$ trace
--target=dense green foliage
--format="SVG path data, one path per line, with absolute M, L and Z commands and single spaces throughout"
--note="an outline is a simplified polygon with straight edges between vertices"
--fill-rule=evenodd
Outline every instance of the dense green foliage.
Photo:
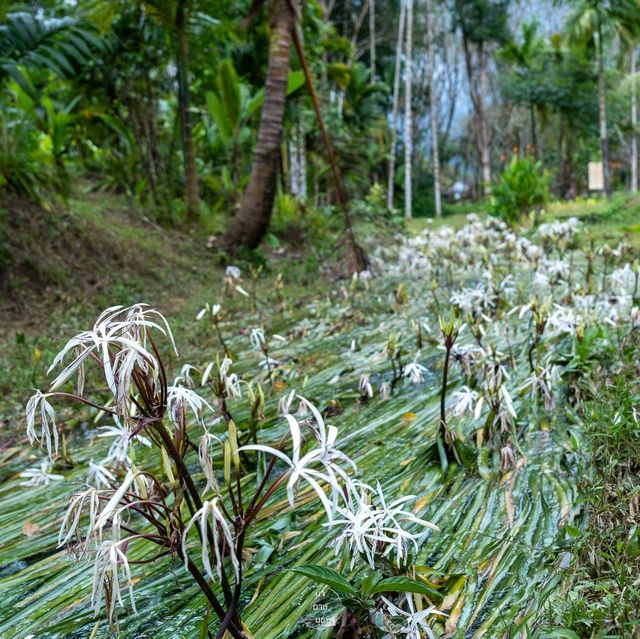
M 498 182 L 494 187 L 491 200 L 492 211 L 509 223 L 514 225 L 525 213 L 538 212 L 546 205 L 549 199 L 549 174 L 543 170 L 541 162 L 535 162 L 531 157 L 519 158 L 515 155 L 509 164 L 501 174 Z
M 269 33 L 267 9 L 250 12 L 250 2 L 231 3 L 211 0 L 187 1 L 184 25 L 177 23 L 182 2 L 112 2 L 68 3 L 50 0 L 31 6 L 9 2 L 0 29 L 1 189 L 49 202 L 68 196 L 69 184 L 88 180 L 91 189 L 118 191 L 154 205 L 157 220 L 167 225 L 187 218 L 184 145 L 179 101 L 187 98 L 200 204 L 200 219 L 209 230 L 220 231 L 239 204 L 250 174 L 263 98 Z M 569 11 L 565 30 L 551 34 L 532 20 L 511 32 L 510 2 L 435 3 L 435 39 L 438 44 L 436 86 L 441 93 L 437 113 L 443 191 L 460 179 L 477 195 L 481 180 L 474 117 L 456 87 L 465 69 L 476 76 L 482 60 L 495 60 L 495 67 L 487 67 L 488 80 L 497 72 L 495 89 L 485 80 L 491 166 L 497 176 L 515 149 L 556 169 L 550 187 L 554 195 L 571 198 L 585 189 L 585 163 L 599 158 L 598 71 L 593 54 L 594 36 L 602 26 L 602 46 L 612 51 L 622 47 L 624 66 L 636 31 L 631 1 L 615 10 L 586 3 Z M 385 181 L 389 153 L 400 151 L 405 135 L 400 121 L 391 122 L 398 4 L 378 0 L 375 69 L 366 64 L 362 54 L 370 47 L 367 2 L 335 3 L 328 19 L 320 2 L 306 2 L 300 15 L 305 55 L 320 94 L 324 116 L 350 198 L 365 197 L 372 183 Z M 297 56 L 292 52 L 278 189 L 295 197 L 302 207 L 335 204 L 334 187 L 328 160 Z M 612 177 L 618 187 L 629 183 L 629 74 L 609 56 L 605 68 Z M 412 134 L 416 215 L 432 214 L 433 174 L 430 130 L 421 127 Z M 413 100 L 414 122 L 427 121 L 429 77 L 417 74 Z M 423 45 L 423 21 L 419 12 L 413 39 L 418 53 Z M 188 96 L 181 98 L 180 79 L 183 66 L 188 74 Z M 399 129 L 399 148 L 390 150 L 391 128 Z M 188 47 L 184 62 L 178 52 L 183 33 Z M 405 169 L 399 162 L 394 178 L 400 187 Z M 503 114 L 510 107 L 515 109 L 505 127 Z M 401 208 L 402 192 L 396 188 L 397 209 Z

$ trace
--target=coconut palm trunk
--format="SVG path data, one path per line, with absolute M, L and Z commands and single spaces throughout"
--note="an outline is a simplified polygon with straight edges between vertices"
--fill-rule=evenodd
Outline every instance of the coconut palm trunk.
M 397 134 L 397 125 L 399 106 L 402 52 L 402 48 L 404 37 L 404 32 L 406 7 L 405 0 L 401 0 L 395 58 L 395 63 L 393 93 L 392 104 L 390 149 L 388 169 L 387 192 L 387 209 L 393 208 L 395 180 L 396 156 Z
M 227 250 L 233 250 L 241 245 L 251 248 L 257 247 L 268 229 L 275 197 L 283 131 L 283 121 L 285 109 L 291 35 L 294 23 L 294 15 L 288 0 L 273 0 L 269 23 L 271 29 L 269 57 L 264 100 L 261 113 L 257 144 L 254 152 L 251 176 L 237 213 L 231 220 L 221 241 L 221 247 Z
M 404 130 L 404 167 L 405 173 L 404 177 L 405 203 L 405 218 L 412 218 L 412 157 L 413 153 L 412 118 L 412 80 L 413 10 L 413 0 L 407 0 L 406 18 L 407 22 L 406 41 L 405 58 L 406 56 L 405 73 L 405 107 Z
M 427 35 L 428 43 L 427 48 L 429 68 L 430 96 L 430 112 L 432 143 L 432 151 L 434 182 L 434 204 L 436 217 L 442 217 L 441 192 L 441 186 L 438 131 L 437 113 L 438 109 L 438 98 L 434 83 L 435 77 L 435 59 L 433 25 L 433 11 L 432 0 L 427 0 Z
M 194 220 L 198 214 L 199 204 L 199 194 L 195 147 L 192 132 L 188 70 L 188 46 L 186 30 L 186 0 L 180 0 L 177 5 L 175 21 L 177 45 L 176 59 L 178 86 L 178 110 L 180 120 L 186 195 L 187 215 L 190 220 Z

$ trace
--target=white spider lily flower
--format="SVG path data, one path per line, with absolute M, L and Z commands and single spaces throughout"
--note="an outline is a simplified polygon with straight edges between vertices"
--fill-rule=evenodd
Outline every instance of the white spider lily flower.
M 261 350 L 265 346 L 266 342 L 265 335 L 261 328 L 253 328 L 250 332 L 250 341 L 254 348 Z
M 435 635 L 428 622 L 429 617 L 434 615 L 447 617 L 448 615 L 436 609 L 435 606 L 430 606 L 420 611 L 415 611 L 410 597 L 405 598 L 410 611 L 406 611 L 394 604 L 386 598 L 382 597 L 388 615 L 392 618 L 401 619 L 401 627 L 395 626 L 391 632 L 385 635 L 383 639 L 395 639 L 400 636 L 404 636 L 407 639 L 422 639 L 425 633 L 429 639 L 435 639 Z
M 472 372 L 472 367 L 483 359 L 485 352 L 481 347 L 474 345 L 454 345 L 451 350 L 451 356 L 462 368 L 466 376 L 470 376 Z
M 359 384 L 359 391 L 362 397 L 366 397 L 373 398 L 373 389 L 370 380 L 370 375 L 364 374 L 360 377 Z
M 545 274 L 539 271 L 534 274 L 532 285 L 536 288 L 542 289 L 546 291 L 550 287 L 550 282 L 549 277 Z
M 124 346 L 116 354 L 113 359 L 113 367 L 112 369 L 113 381 L 109 383 L 109 378 L 107 377 L 110 388 L 113 392 L 116 405 L 121 415 L 128 415 L 129 409 L 129 397 L 131 389 L 131 381 L 133 372 L 136 367 L 144 373 L 149 374 L 155 379 L 157 376 L 158 365 L 154 356 L 149 352 L 141 349 L 132 342 L 132 346 Z M 105 364 L 105 373 L 109 368 L 109 364 Z
M 556 304 L 553 311 L 549 315 L 548 320 L 549 332 L 554 335 L 565 333 L 571 335 L 575 335 L 577 327 L 580 322 L 579 318 L 576 314 L 573 309 L 561 306 Z
M 46 447 L 47 453 L 51 460 L 54 454 L 57 454 L 59 442 L 59 438 L 55 420 L 55 413 L 53 408 L 46 398 L 52 394 L 43 394 L 40 390 L 36 390 L 34 395 L 30 398 L 26 406 L 26 431 L 28 439 L 32 445 L 37 441 L 42 446 Z M 35 425 L 38 419 L 40 423 L 40 432 L 38 436 Z
M 544 264 L 543 264 L 551 278 L 566 278 L 570 271 L 570 264 L 563 260 L 545 260 Z
M 404 376 L 408 378 L 412 384 L 416 384 L 424 382 L 424 375 L 427 371 L 427 368 L 418 363 L 414 361 L 406 365 L 404 372 Z
M 553 393 L 553 387 L 559 380 L 559 373 L 557 365 L 546 368 L 538 368 L 532 372 L 525 382 L 519 389 L 521 391 L 529 389 L 531 400 L 537 397 L 541 397 L 543 401 L 545 410 L 549 411 L 553 409 L 555 405 Z
M 175 424 L 179 424 L 181 419 L 185 414 L 187 408 L 191 410 L 195 417 L 199 422 L 203 422 L 202 412 L 207 407 L 212 413 L 214 410 L 208 402 L 194 391 L 181 385 L 175 384 L 167 387 L 167 410 L 170 420 Z
M 205 432 L 200 438 L 198 450 L 199 462 L 207 483 L 202 494 L 206 494 L 209 490 L 213 490 L 215 493 L 219 493 L 219 486 L 214 472 L 210 454 L 209 451 L 212 443 L 222 444 L 221 440 L 216 436 L 205 430 Z
M 459 417 L 468 412 L 473 412 L 474 408 L 479 396 L 478 392 L 469 388 L 469 387 L 465 385 L 461 389 L 454 392 L 452 396 L 453 402 L 452 413 L 455 417 Z
M 499 389 L 499 394 L 508 414 L 515 419 L 517 418 L 517 414 L 515 410 L 511 396 L 507 389 L 504 385 L 501 385 Z
M 39 466 L 22 471 L 19 476 L 28 481 L 20 482 L 21 485 L 26 486 L 44 486 L 48 485 L 53 481 L 65 479 L 62 475 L 50 473 L 51 465 L 46 459 Z
M 280 361 L 267 356 L 260 362 L 260 366 L 263 370 L 276 368 L 280 365 Z
M 62 547 L 72 542 L 74 537 L 78 543 L 90 540 L 94 531 L 99 511 L 100 497 L 100 491 L 92 487 L 84 491 L 76 493 L 69 500 L 66 512 L 59 530 L 58 541 L 58 548 Z M 83 534 L 80 525 L 81 517 L 86 512 L 88 512 L 89 518 L 86 534 Z
M 107 523 L 111 522 L 112 528 L 112 534 L 117 538 L 119 531 L 119 527 L 121 502 L 126 493 L 131 489 L 138 473 L 134 473 L 129 469 L 119 488 L 113 494 L 97 518 L 93 528 L 90 532 L 89 537 L 94 535 L 101 540 L 103 530 Z
M 115 618 L 115 609 L 117 604 L 124 607 L 120 582 L 120 571 L 124 573 L 133 611 L 137 614 L 133 593 L 133 582 L 130 567 L 125 552 L 122 548 L 126 549 L 129 539 L 118 541 L 104 541 L 98 548 L 94 562 L 94 572 L 91 602 L 97 616 L 102 606 L 102 601 L 104 598 L 108 622 L 113 625 Z
M 289 393 L 281 397 L 278 403 L 278 414 L 283 416 L 286 414 L 291 412 L 291 408 L 293 401 L 296 396 L 296 392 L 293 388 Z
M 236 285 L 235 288 L 236 291 L 242 295 L 248 298 L 251 297 L 250 295 L 245 289 L 238 285 Z
M 76 351 L 76 357 L 53 381 L 50 390 L 54 390 L 62 385 L 77 371 L 83 380 L 85 359 L 93 355 L 100 360 L 108 387 L 116 398 L 118 404 L 122 401 L 123 395 L 128 393 L 132 369 L 137 365 L 146 372 L 150 369 L 157 370 L 157 362 L 154 356 L 146 347 L 148 331 L 152 329 L 167 337 L 175 351 L 175 342 L 167 321 L 162 314 L 144 304 L 137 304 L 127 308 L 117 306 L 108 308 L 98 317 L 91 330 L 81 332 L 70 340 L 56 356 L 48 370 L 48 374 L 61 363 L 70 351 Z M 114 356 L 112 349 L 117 351 Z
M 395 561 L 399 564 L 407 557 L 410 543 L 417 552 L 419 541 L 431 530 L 439 530 L 437 526 L 416 516 L 405 508 L 406 503 L 417 498 L 412 495 L 402 497 L 388 504 L 378 481 L 376 489 L 364 484 L 360 484 L 360 491 L 355 497 L 354 503 L 337 509 L 342 518 L 324 525 L 342 526 L 343 530 L 335 542 L 337 554 L 345 543 L 351 553 L 351 567 L 354 567 L 358 553 L 363 556 L 372 568 L 376 568 L 375 557 L 385 557 L 393 552 Z M 413 533 L 406 529 L 407 526 L 420 527 L 421 531 Z
M 623 266 L 625 267 L 614 270 L 609 276 L 612 292 L 618 295 L 632 295 L 636 284 L 636 274 L 629 263 L 628 263 Z
M 115 418 L 115 425 L 98 427 L 98 431 L 102 431 L 98 435 L 99 438 L 114 438 L 106 457 L 103 461 L 103 464 L 122 464 L 128 467 L 130 463 L 129 451 L 131 446 L 134 441 L 139 443 L 144 446 L 151 447 L 152 444 L 150 440 L 139 434 L 132 436 L 130 432 Z
M 221 304 L 215 304 L 209 305 L 207 302 L 204 307 L 200 310 L 196 316 L 196 320 L 202 320 L 205 316 L 209 315 L 214 318 L 218 316 L 221 310 Z
M 226 267 L 225 272 L 225 276 L 233 280 L 239 280 L 241 277 L 241 270 L 238 266 L 230 265 Z
M 229 373 L 229 370 L 232 364 L 232 360 L 226 356 L 220 364 L 219 369 L 220 378 L 224 385 L 225 391 L 228 397 L 238 398 L 242 396 L 240 381 L 238 377 L 235 373 Z
M 201 386 L 205 386 L 211 375 L 211 373 L 215 365 L 215 361 L 210 361 L 207 365 L 204 370 L 201 381 Z
M 99 489 L 102 486 L 109 486 L 111 483 L 116 481 L 115 475 L 107 468 L 103 465 L 95 463 L 92 458 L 89 462 L 89 471 L 86 478 L 86 483 L 90 486 L 94 486 Z
M 194 388 L 197 386 L 193 380 L 191 372 L 194 371 L 199 371 L 196 367 L 190 364 L 184 364 L 181 369 L 180 374 L 176 379 L 184 382 L 185 385 L 190 388 Z
M 228 373 L 233 362 L 232 361 L 229 357 L 225 357 L 222 361 L 219 366 L 219 372 L 221 376 L 226 376 Z
M 317 495 L 326 511 L 328 519 L 332 521 L 339 497 L 343 496 L 338 479 L 342 479 L 347 487 L 351 487 L 352 481 L 345 471 L 339 466 L 340 461 L 350 466 L 356 472 L 355 462 L 334 447 L 338 432 L 336 427 L 329 425 L 325 426 L 323 417 L 314 405 L 303 397 L 297 396 L 301 403 L 305 405 L 312 413 L 317 427 L 312 429 L 319 446 L 301 456 L 301 447 L 302 439 L 300 425 L 292 414 L 285 415 L 289 425 L 292 443 L 292 454 L 290 458 L 280 450 L 264 445 L 246 445 L 238 449 L 264 452 L 279 458 L 291 467 L 290 476 L 287 485 L 287 493 L 290 506 L 294 506 L 296 489 L 300 480 L 306 481 Z M 321 485 L 320 480 L 329 485 L 332 497 L 330 501 Z M 310 467 L 316 464 L 320 469 Z
M 185 528 L 182 537 L 182 553 L 186 567 L 188 562 L 187 547 L 187 536 L 191 527 L 195 524 L 200 525 L 201 557 L 205 572 L 211 580 L 221 579 L 223 565 L 224 549 L 220 547 L 223 543 L 227 550 L 237 579 L 239 572 L 239 563 L 235 553 L 234 539 L 229 526 L 218 504 L 218 497 L 204 502 L 202 507 L 193 516 Z M 211 549 L 215 556 L 215 575 L 210 559 Z M 213 548 L 209 548 L 209 539 L 208 532 L 209 528 L 212 534 Z

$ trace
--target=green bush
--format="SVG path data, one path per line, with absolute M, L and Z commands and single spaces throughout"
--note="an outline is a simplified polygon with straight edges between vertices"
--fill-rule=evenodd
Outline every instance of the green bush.
M 494 186 L 491 201 L 491 211 L 511 224 L 517 222 L 522 216 L 532 212 L 537 212 L 546 205 L 549 199 L 549 186 L 550 174 L 542 168 L 541 162 L 536 162 L 530 157 L 520 158 L 513 156 L 509 164 L 501 175 L 498 183 Z

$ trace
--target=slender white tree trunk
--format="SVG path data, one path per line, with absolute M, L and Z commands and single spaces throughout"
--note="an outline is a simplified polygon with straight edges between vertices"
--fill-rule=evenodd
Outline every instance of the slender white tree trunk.
M 391 209 L 393 206 L 395 181 L 394 182 L 396 162 L 397 127 L 399 104 L 401 72 L 402 50 L 406 10 L 405 0 L 401 0 L 396 48 L 393 93 L 392 104 L 390 149 L 388 170 L 387 191 L 387 208 Z
M 430 112 L 432 143 L 432 150 L 434 181 L 434 194 L 435 214 L 438 218 L 442 216 L 441 193 L 441 184 L 439 150 L 437 115 L 438 109 L 438 98 L 435 86 L 435 57 L 434 44 L 433 21 L 433 11 L 432 0 L 427 0 L 427 37 L 428 41 L 427 46 L 429 70 L 430 94 Z
M 306 200 L 308 194 L 307 175 L 306 150 L 304 129 L 301 120 L 297 126 L 297 143 L 298 165 L 299 174 L 298 178 L 299 196 L 301 199 Z
M 487 84 L 487 79 L 486 58 L 484 48 L 482 43 L 480 43 L 478 49 L 479 83 L 478 95 L 479 101 L 478 121 L 480 145 L 481 167 L 481 174 L 483 185 L 483 190 L 485 197 L 491 194 L 491 165 L 489 133 L 486 108 Z
M 607 125 L 606 86 L 606 81 L 603 52 L 603 41 L 600 24 L 597 36 L 598 76 L 599 112 L 599 121 L 601 152 L 603 168 L 604 186 L 605 194 L 610 198 L 612 193 L 611 180 L 609 161 L 609 147 Z
M 298 196 L 299 192 L 298 175 L 298 160 L 296 139 L 296 135 L 294 131 L 288 143 L 289 169 L 290 193 L 295 196 Z
M 369 0 L 369 26 L 370 48 L 370 59 L 371 79 L 375 81 L 376 73 L 376 44 L 375 40 L 376 36 L 376 25 L 375 4 L 375 0 Z
M 636 74 L 636 59 L 637 51 L 635 47 L 631 50 L 631 121 L 632 125 L 631 144 L 631 191 L 635 194 L 638 190 L 638 149 L 637 130 L 638 118 L 637 97 Z
M 407 0 L 406 19 L 407 23 L 406 40 L 405 91 L 404 145 L 404 164 L 405 178 L 404 182 L 405 198 L 405 218 L 412 218 L 412 154 L 413 150 L 412 129 L 412 75 L 413 37 L 413 0 Z
M 290 188 L 291 194 L 302 200 L 306 199 L 307 195 L 306 154 L 305 149 L 304 130 L 300 121 L 294 127 L 288 144 L 289 166 Z

